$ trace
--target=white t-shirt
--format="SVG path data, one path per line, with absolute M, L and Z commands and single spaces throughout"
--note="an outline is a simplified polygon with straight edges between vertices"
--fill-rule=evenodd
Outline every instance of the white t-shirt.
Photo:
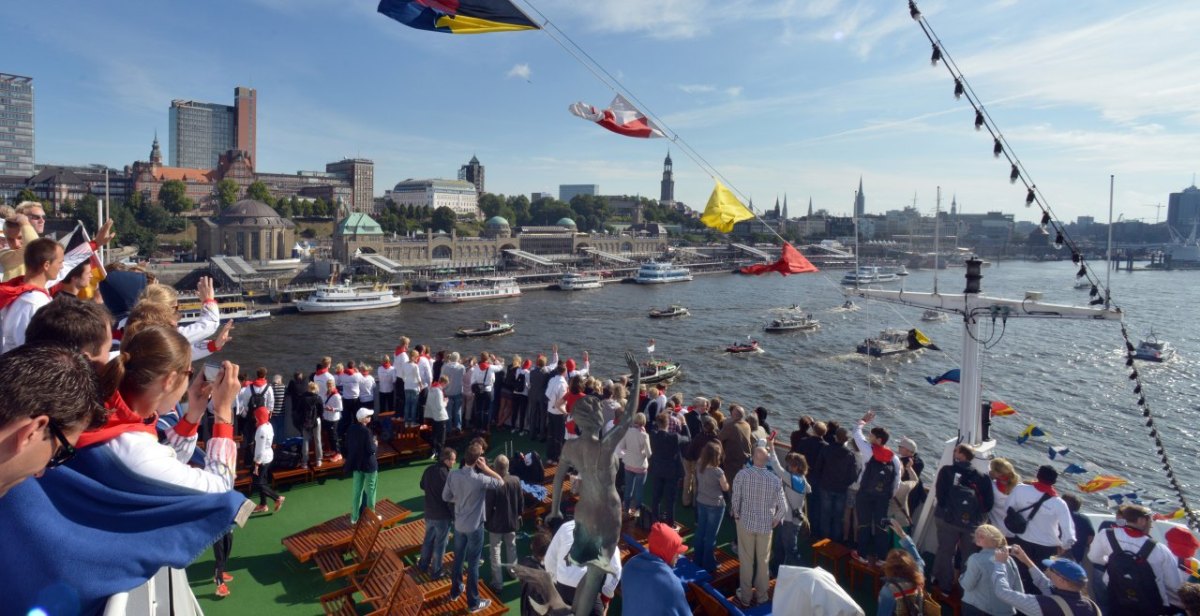
M 50 303 L 51 299 L 47 294 L 39 291 L 28 291 L 20 296 L 0 312 L 0 336 L 2 340 L 0 344 L 0 353 L 5 353 L 25 343 L 25 332 L 32 317 L 39 310 Z

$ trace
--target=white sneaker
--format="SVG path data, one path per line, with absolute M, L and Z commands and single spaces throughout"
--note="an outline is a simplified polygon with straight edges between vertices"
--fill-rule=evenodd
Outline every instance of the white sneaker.
M 492 601 L 485 598 L 480 600 L 479 604 L 473 608 L 469 608 L 468 613 L 474 613 L 479 612 L 486 609 L 491 605 Z

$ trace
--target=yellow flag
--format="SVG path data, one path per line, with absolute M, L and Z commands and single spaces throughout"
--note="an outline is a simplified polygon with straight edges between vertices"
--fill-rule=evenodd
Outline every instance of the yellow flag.
M 707 226 L 723 233 L 731 232 L 735 223 L 753 218 L 755 216 L 736 197 L 733 193 L 718 181 L 709 199 L 705 210 L 701 217 L 701 222 Z

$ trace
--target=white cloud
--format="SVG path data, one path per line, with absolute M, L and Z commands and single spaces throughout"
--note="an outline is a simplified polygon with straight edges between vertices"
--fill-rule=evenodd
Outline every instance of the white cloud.
M 509 70 L 506 76 L 509 77 L 516 77 L 530 82 L 531 74 L 531 69 L 528 63 L 518 63 Z
M 724 91 L 728 96 L 732 97 L 736 97 L 740 96 L 743 90 L 743 86 L 732 86 L 724 89 Z
M 716 86 L 709 84 L 685 84 L 678 86 L 680 90 L 688 94 L 709 93 L 716 91 Z

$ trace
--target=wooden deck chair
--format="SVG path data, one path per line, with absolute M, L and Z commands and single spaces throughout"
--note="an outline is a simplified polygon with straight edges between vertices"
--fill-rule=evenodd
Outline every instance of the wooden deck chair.
M 400 524 L 381 533 L 377 542 L 377 550 L 394 551 L 400 556 L 407 556 L 419 552 L 423 543 L 425 532 L 425 518 Z
M 382 519 L 370 508 L 366 508 L 355 527 L 349 545 L 337 545 L 324 548 L 317 552 L 314 559 L 325 580 L 329 581 L 350 575 L 367 566 L 372 556 L 372 551 L 382 528 Z
M 416 616 L 424 599 L 424 595 L 421 589 L 411 577 L 402 574 L 403 563 L 393 555 L 386 555 L 378 560 L 392 561 L 379 571 L 397 571 L 397 566 L 401 574 L 391 576 L 386 592 L 376 596 L 365 595 L 363 602 L 375 608 L 370 614 L 393 616 Z M 353 597 L 359 588 L 353 585 L 325 595 L 320 599 L 324 613 L 330 616 L 358 616 L 358 604 Z

